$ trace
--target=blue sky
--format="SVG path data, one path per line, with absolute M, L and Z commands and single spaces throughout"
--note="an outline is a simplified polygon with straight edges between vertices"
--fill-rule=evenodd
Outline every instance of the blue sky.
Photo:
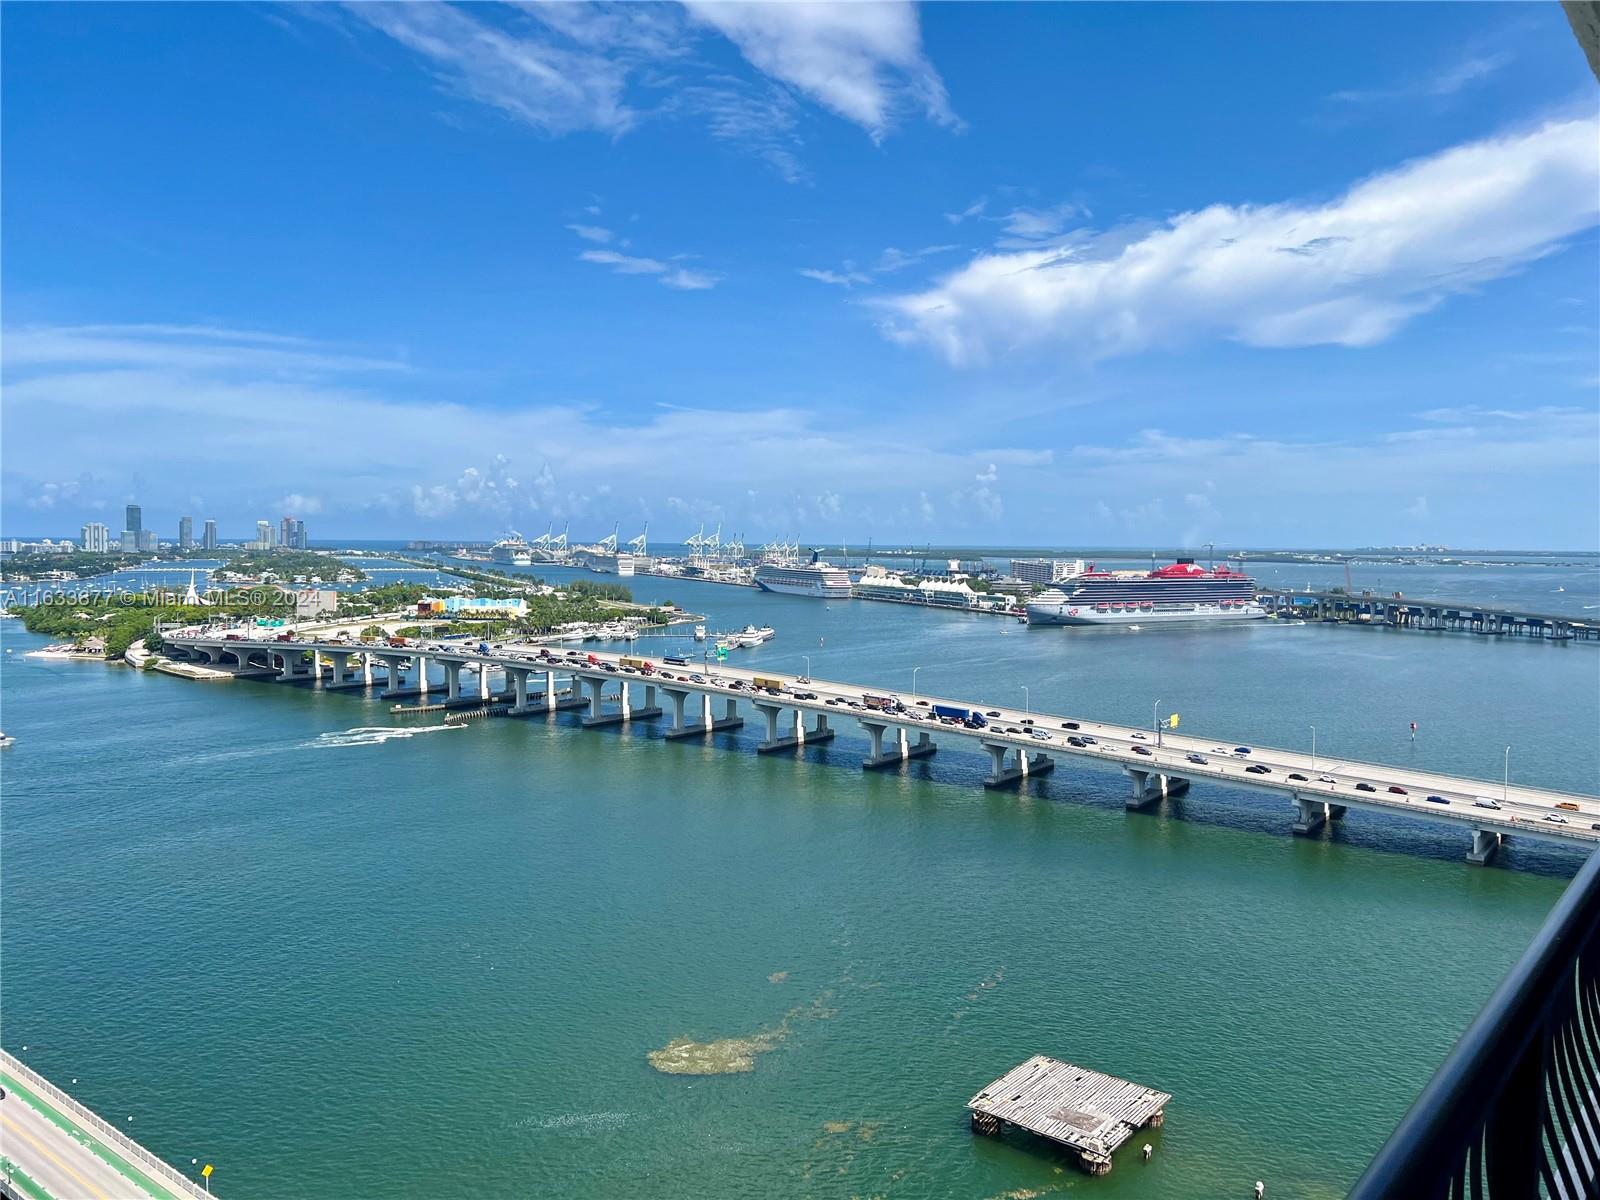
M 1600 92 L 1556 5 L 690 5 L 7 5 L 4 14 L 4 530 L 64 534 L 137 498 L 162 531 L 185 512 L 242 535 L 261 517 L 300 514 L 318 537 L 484 536 L 558 528 L 679 540 L 702 524 L 761 539 L 1093 545 L 1443 544 L 1591 548 L 1600 545 Z

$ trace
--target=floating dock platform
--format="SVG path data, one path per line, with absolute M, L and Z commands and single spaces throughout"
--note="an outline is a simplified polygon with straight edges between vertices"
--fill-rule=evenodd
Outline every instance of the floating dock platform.
M 1113 1152 L 1142 1127 L 1161 1125 L 1170 1094 L 1038 1054 L 991 1083 L 968 1102 L 974 1132 L 997 1136 L 1009 1123 L 1074 1151 L 1081 1169 L 1094 1176 L 1110 1172 Z

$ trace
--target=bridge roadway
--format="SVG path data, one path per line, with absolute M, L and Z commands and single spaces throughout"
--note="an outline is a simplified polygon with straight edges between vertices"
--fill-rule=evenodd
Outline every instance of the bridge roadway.
M 1513 837 L 1594 848 L 1600 841 L 1600 798 L 1261 746 L 1229 741 L 928 695 L 900 696 L 903 712 L 868 709 L 863 696 L 890 694 L 843 681 L 808 679 L 769 669 L 668 664 L 639 651 L 619 654 L 524 642 L 497 644 L 486 654 L 459 642 L 414 642 L 404 648 L 352 641 L 272 640 L 183 629 L 166 635 L 177 654 L 203 654 L 209 662 L 226 655 L 245 666 L 264 656 L 263 668 L 288 681 L 313 682 L 309 668 L 297 675 L 295 663 L 310 652 L 333 659 L 342 677 L 352 656 L 365 656 L 368 683 L 375 660 L 386 665 L 393 695 L 417 695 L 392 688 L 406 659 L 437 661 L 447 672 L 447 701 L 468 705 L 458 686 L 462 668 L 503 669 L 515 716 L 575 706 L 577 699 L 558 700 L 557 676 L 571 676 L 573 697 L 587 691 L 585 726 L 671 717 L 668 739 L 696 736 L 741 725 L 738 702 L 750 703 L 767 721 L 762 753 L 801 748 L 833 738 L 832 718 L 848 718 L 859 723 L 873 747 L 863 766 L 874 770 L 936 753 L 939 741 L 959 738 L 990 755 L 989 787 L 1007 786 L 1054 769 L 1055 758 L 1068 755 L 1121 769 L 1130 782 L 1129 810 L 1147 808 L 1203 779 L 1284 795 L 1295 808 L 1294 833 L 1308 836 L 1352 807 L 1455 825 L 1471 835 L 1470 861 L 1487 864 L 1504 840 Z M 930 711 L 938 704 L 986 713 L 986 729 L 942 722 Z M 622 659 L 645 658 L 658 669 L 651 677 L 625 671 Z M 782 694 L 753 689 L 757 677 L 782 680 Z M 530 677 L 545 676 L 543 692 L 529 692 Z M 1093 743 L 1075 747 L 1066 739 L 1088 735 Z M 486 672 L 480 678 L 483 699 L 490 695 Z M 643 688 L 642 706 L 630 694 Z
M 0 1103 L 0 1196 L 22 1200 L 197 1200 L 208 1193 L 10 1055 L 0 1051 L 0 1084 L 5 1094 Z

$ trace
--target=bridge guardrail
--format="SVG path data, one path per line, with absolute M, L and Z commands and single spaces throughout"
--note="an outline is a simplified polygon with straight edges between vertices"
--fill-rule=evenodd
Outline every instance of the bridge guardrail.
M 0 1049 L 0 1064 L 32 1090 L 40 1092 L 85 1128 L 91 1130 L 117 1152 L 139 1164 L 166 1185 L 174 1188 L 184 1195 L 203 1200 L 216 1194 L 206 1192 L 163 1160 L 151 1153 L 89 1109 L 27 1066 L 10 1053 Z
M 1477 1200 L 1593 1196 L 1600 1192 L 1600 852 L 1589 857 L 1523 955 L 1441 1065 L 1350 1194 L 1350 1200 L 1430 1200 L 1470 1196 Z

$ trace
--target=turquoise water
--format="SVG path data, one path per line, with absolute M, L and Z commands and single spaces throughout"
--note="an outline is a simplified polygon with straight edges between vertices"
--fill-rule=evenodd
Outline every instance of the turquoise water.
M 202 684 L 108 667 L 19 658 L 35 640 L 7 621 L 0 704 L 17 745 L 3 754 L 4 1044 L 93 1106 L 174 1162 L 215 1161 L 219 1195 L 730 1196 L 1236 1196 L 1261 1177 L 1274 1197 L 1341 1195 L 1547 913 L 1577 861 L 1564 849 L 1510 848 L 1504 870 L 1468 868 L 1458 832 L 1354 813 L 1335 835 L 1293 840 L 1282 802 L 1204 785 L 1160 814 L 1124 814 L 1121 776 L 1067 765 L 1021 792 L 984 793 L 979 759 L 950 749 L 894 774 L 863 773 L 853 734 L 797 758 L 753 754 L 754 727 L 707 745 L 665 744 L 647 727 L 582 732 L 573 718 L 482 722 L 368 745 L 342 734 L 366 726 L 430 727 L 437 717 L 393 718 L 377 700 L 259 683 Z M 995 619 L 653 580 L 635 586 L 710 613 L 714 627 L 771 622 L 779 637 L 741 659 L 900 690 L 951 693 L 1048 709 L 1140 722 L 1157 699 L 1191 731 L 1299 747 L 1317 724 L 1318 750 L 1499 778 L 1508 743 L 1514 780 L 1594 791 L 1600 672 L 1597 648 L 1310 626 L 1140 633 L 1028 629 Z M 1015 1062 L 1043 1051 L 1173 1092 L 1152 1165 L 1125 1153 L 1110 1177 L 1089 1181 L 1038 1144 L 973 1138 L 963 1102 Z M 761 1038 L 752 1072 L 710 1078 L 659 1074 L 646 1055 L 678 1039 Z

